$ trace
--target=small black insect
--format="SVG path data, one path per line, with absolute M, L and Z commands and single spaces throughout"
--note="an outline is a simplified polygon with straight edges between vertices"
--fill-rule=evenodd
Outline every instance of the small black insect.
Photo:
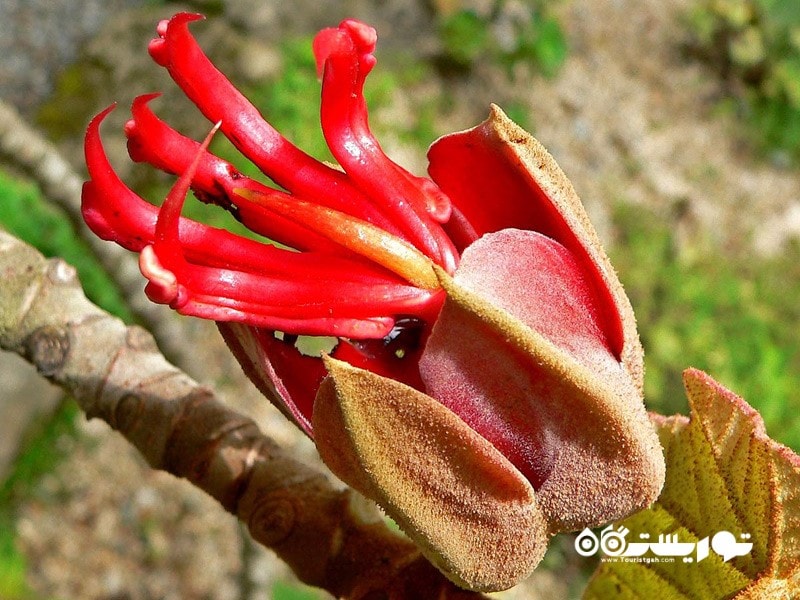
M 396 320 L 393 328 L 387 336 L 383 338 L 382 342 L 385 349 L 393 354 L 396 358 L 400 359 L 404 358 L 407 354 L 418 349 L 420 344 L 424 325 L 423 321 L 415 317 L 401 317 Z
M 396 359 L 400 360 L 417 350 L 422 342 L 425 322 L 420 319 L 410 316 L 404 316 L 396 318 L 394 326 L 387 336 L 379 340 L 354 340 L 350 342 L 369 358 L 376 358 L 388 354 Z

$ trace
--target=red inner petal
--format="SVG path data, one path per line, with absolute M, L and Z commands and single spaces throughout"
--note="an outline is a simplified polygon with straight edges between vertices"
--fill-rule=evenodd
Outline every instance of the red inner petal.
M 318 250 L 334 253 L 343 253 L 341 248 L 299 224 L 247 202 L 243 198 L 235 196 L 234 189 L 241 188 L 266 193 L 274 190 L 239 173 L 233 165 L 207 152 L 203 152 L 202 159 L 192 180 L 191 187 L 202 200 L 215 203 L 229 210 L 252 231 L 296 249 L 303 250 Z M 135 98 L 132 108 L 133 119 L 126 125 L 129 153 L 134 160 L 146 162 L 164 171 L 179 175 L 189 168 L 193 157 L 197 155 L 200 147 L 199 143 L 178 133 L 154 115 L 146 104 L 158 95 L 152 94 Z
M 277 339 L 271 331 L 237 324 L 217 323 L 220 331 L 227 344 L 243 368 L 246 374 L 266 397 L 271 399 L 310 436 L 312 435 L 310 419 L 317 390 L 326 373 L 322 360 L 317 357 L 304 356 L 292 345 Z
M 457 414 L 512 461 L 537 489 L 545 481 L 557 458 L 559 445 L 577 433 L 581 419 L 589 419 L 590 415 L 571 414 L 547 378 L 543 378 L 531 358 L 515 351 L 505 338 L 478 318 L 446 305 L 434 328 L 420 363 L 420 370 L 427 392 Z M 571 357 L 602 377 L 617 377 L 621 372 L 620 365 L 607 346 L 605 337 L 599 326 L 595 295 L 587 283 L 581 266 L 564 246 L 536 232 L 506 230 L 485 236 L 464 252 L 455 280 L 460 285 L 508 312 L 545 337 Z

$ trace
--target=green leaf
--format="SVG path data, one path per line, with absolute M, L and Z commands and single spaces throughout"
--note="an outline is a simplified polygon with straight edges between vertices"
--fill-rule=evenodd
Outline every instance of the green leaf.
M 751 406 L 701 371 L 687 370 L 683 376 L 691 408 L 691 418 L 654 416 L 667 460 L 667 478 L 662 494 L 654 505 L 618 524 L 631 530 L 629 543 L 643 533 L 650 534 L 650 541 L 661 535 L 677 535 L 677 541 L 696 544 L 699 549 L 708 537 L 712 549 L 699 561 L 700 554 L 690 554 L 691 561 L 678 557 L 654 557 L 652 552 L 644 555 L 642 563 L 605 558 L 589 583 L 584 597 L 588 599 L 629 598 L 681 598 L 701 600 L 707 598 L 796 598 L 800 592 L 800 457 L 768 437 L 761 417 Z M 744 540 L 752 544 L 752 548 L 726 561 L 714 545 L 714 535 L 724 531 L 731 532 L 737 542 Z

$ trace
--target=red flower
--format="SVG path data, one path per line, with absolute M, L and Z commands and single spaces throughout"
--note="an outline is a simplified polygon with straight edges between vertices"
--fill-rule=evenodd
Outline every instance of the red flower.
M 90 178 L 83 191 L 84 219 L 98 235 L 140 253 L 149 297 L 186 314 L 213 319 L 250 378 L 315 440 L 324 460 L 347 483 L 379 502 L 454 581 L 480 590 L 509 587 L 536 566 L 553 532 L 596 525 L 627 515 L 654 500 L 663 482 L 663 456 L 641 401 L 642 356 L 630 305 L 568 180 L 540 144 L 493 107 L 489 119 L 477 128 L 440 139 L 430 148 L 430 179 L 414 176 L 387 158 L 369 130 L 362 84 L 374 64 L 375 30 L 354 20 L 320 32 L 313 45 L 322 79 L 321 125 L 327 142 L 342 171 L 312 159 L 277 133 L 201 52 L 187 26 L 199 16 L 180 14 L 161 24 L 149 50 L 209 120 L 285 192 L 248 178 L 200 144 L 177 133 L 149 110 L 150 95 L 136 99 L 126 129 L 131 157 L 181 176 L 160 209 L 139 198 L 118 179 L 107 161 L 98 134 L 104 111 L 90 123 L 85 144 Z M 179 216 L 189 186 L 201 200 L 225 207 L 250 229 L 291 249 L 247 239 Z M 294 345 L 297 335 L 334 336 L 338 341 L 329 357 L 303 356 Z

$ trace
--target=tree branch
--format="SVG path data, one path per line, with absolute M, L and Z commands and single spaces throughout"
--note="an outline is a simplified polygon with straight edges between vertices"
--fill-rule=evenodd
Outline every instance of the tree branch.
M 72 268 L 60 259 L 46 260 L 38 251 L 0 230 L 0 347 L 19 353 L 36 366 L 40 373 L 72 394 L 89 417 L 101 418 L 127 438 L 145 457 L 151 466 L 185 478 L 211 495 L 246 524 L 254 539 L 275 551 L 303 581 L 343 598 L 400 600 L 427 597 L 443 599 L 477 599 L 485 596 L 457 589 L 426 561 L 411 542 L 388 529 L 375 509 L 349 490 L 339 488 L 323 474 L 293 459 L 262 434 L 254 422 L 223 405 L 214 395 L 171 364 L 159 353 L 151 336 L 138 326 L 129 327 L 87 301 Z

